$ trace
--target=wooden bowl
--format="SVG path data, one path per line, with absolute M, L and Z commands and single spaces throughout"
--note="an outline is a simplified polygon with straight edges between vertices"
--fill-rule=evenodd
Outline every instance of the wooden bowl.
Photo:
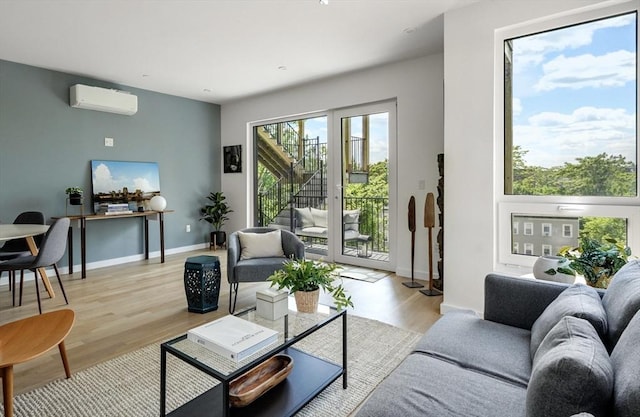
M 230 382 L 229 391 L 229 400 L 231 407 L 244 407 L 250 404 L 269 390 L 277 385 L 287 377 L 293 368 L 293 358 L 284 354 L 277 354 L 249 371 Z

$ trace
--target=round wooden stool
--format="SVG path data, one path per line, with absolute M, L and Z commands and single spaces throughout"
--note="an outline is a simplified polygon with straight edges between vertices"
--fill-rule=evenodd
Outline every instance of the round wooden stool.
M 75 318 L 75 312 L 69 309 L 63 309 L 23 319 L 0 326 L 0 376 L 3 380 L 4 417 L 13 417 L 13 366 L 33 359 L 45 353 L 57 345 L 64 365 L 66 377 L 70 378 L 71 374 L 64 344 L 64 340 L 72 328 Z

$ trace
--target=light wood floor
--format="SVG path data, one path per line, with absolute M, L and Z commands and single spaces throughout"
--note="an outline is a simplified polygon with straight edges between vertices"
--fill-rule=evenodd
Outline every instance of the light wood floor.
M 228 302 L 229 286 L 226 280 L 226 255 L 224 251 L 201 250 L 167 256 L 163 265 L 158 258 L 88 271 L 86 279 L 82 280 L 79 272 L 61 276 L 71 305 L 67 306 L 76 312 L 75 325 L 65 341 L 72 372 L 76 372 L 106 360 L 151 344 L 163 341 L 184 333 L 190 328 L 228 314 Z M 355 307 L 350 314 L 374 319 L 417 332 L 425 332 L 439 317 L 439 306 L 443 297 L 428 297 L 401 284 L 408 279 L 393 275 L 374 283 L 346 279 L 343 284 L 353 299 Z M 184 262 L 187 257 L 203 254 L 220 256 L 223 277 L 218 310 L 205 314 L 187 312 L 183 281 Z M 64 378 L 64 372 L 58 352 L 56 348 L 44 356 L 15 367 L 15 394 L 25 392 L 59 378 Z M 33 280 L 25 283 L 23 307 L 12 307 L 11 294 L 6 285 L 0 288 L 0 325 L 38 313 Z M 255 290 L 268 287 L 266 283 L 240 284 L 237 310 L 255 304 Z M 56 298 L 51 299 L 43 292 L 43 311 L 67 308 L 54 275 L 52 273 Z

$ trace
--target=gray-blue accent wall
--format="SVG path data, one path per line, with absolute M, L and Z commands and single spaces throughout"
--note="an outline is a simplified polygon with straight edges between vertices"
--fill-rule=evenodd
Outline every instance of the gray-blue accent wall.
M 81 186 L 85 191 L 84 213 L 92 213 L 90 160 L 94 159 L 157 162 L 159 166 L 161 194 L 168 200 L 168 208 L 176 212 L 165 215 L 165 249 L 184 248 L 206 242 L 210 231 L 208 223 L 198 221 L 200 207 L 206 203 L 205 197 L 212 191 L 220 190 L 221 172 L 220 105 L 212 104 L 115 84 L 74 75 L 0 60 L 0 222 L 11 223 L 19 212 L 30 210 L 43 211 L 49 223 L 51 217 L 66 215 L 66 187 Z M 142 220 L 134 218 L 89 222 L 87 230 L 87 263 L 95 262 L 143 254 Z M 130 116 L 73 108 L 69 104 L 69 88 L 76 83 L 128 91 L 138 96 L 138 113 Z M 159 251 L 158 227 L 156 222 L 150 222 L 150 252 Z M 74 265 L 80 262 L 79 230 L 74 226 Z M 115 147 L 104 147 L 104 137 L 115 138 Z M 73 208 L 68 214 L 78 214 L 78 208 Z M 186 233 L 186 225 L 191 225 L 191 233 Z M 60 264 L 67 265 L 66 255 Z

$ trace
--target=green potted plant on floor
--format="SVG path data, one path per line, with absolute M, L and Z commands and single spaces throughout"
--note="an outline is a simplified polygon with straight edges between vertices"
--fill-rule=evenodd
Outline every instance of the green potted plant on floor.
M 69 197 L 69 204 L 74 205 L 80 205 L 82 204 L 82 200 L 83 190 L 81 187 L 68 187 L 65 191 L 65 192 Z
M 271 287 L 277 287 L 278 290 L 287 289 L 294 294 L 298 311 L 303 312 L 314 312 L 317 310 L 320 287 L 332 296 L 337 309 L 341 310 L 347 307 L 353 307 L 351 296 L 347 296 L 342 284 L 335 285 L 335 281 L 339 276 L 336 265 L 318 261 L 301 259 L 299 260 L 290 259 L 283 264 L 283 268 L 273 273 L 267 280 L 271 282 Z
M 597 288 L 607 288 L 615 273 L 626 264 L 631 253 L 630 248 L 619 243 L 614 239 L 604 239 L 604 242 L 586 237 L 580 239 L 579 246 L 574 248 L 568 246 L 560 249 L 559 255 L 569 260 L 568 267 L 562 268 L 557 268 L 557 272 L 574 275 L 577 273 L 583 275 L 587 284 Z
M 226 233 L 221 230 L 226 220 L 229 220 L 228 214 L 233 212 L 225 200 L 227 199 L 222 192 L 213 192 L 206 198 L 211 202 L 200 209 L 201 215 L 200 220 L 203 220 L 211 224 L 214 230 L 211 234 L 211 240 L 212 244 L 219 246 L 224 244 L 226 241 Z

